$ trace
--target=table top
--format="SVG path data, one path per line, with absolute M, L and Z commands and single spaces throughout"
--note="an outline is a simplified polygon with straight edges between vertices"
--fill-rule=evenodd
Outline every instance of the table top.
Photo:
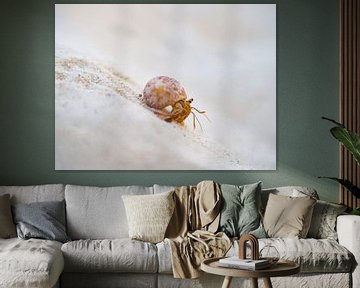
M 219 266 L 218 260 L 224 257 L 214 258 L 204 260 L 201 265 L 201 270 L 202 270 L 208 273 L 225 276 L 238 277 L 252 278 L 273 277 L 286 276 L 295 274 L 300 272 L 300 266 L 294 262 L 287 260 L 280 260 L 275 264 L 268 268 L 259 270 L 249 270 L 234 268 L 225 267 Z

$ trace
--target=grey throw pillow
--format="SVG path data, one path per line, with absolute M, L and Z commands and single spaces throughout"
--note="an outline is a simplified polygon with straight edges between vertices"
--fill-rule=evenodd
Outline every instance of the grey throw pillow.
M 240 186 L 224 184 L 221 185 L 221 190 L 223 199 L 220 217 L 219 231 L 225 232 L 230 237 L 239 237 L 244 234 L 252 234 L 258 238 L 265 238 L 266 234 L 262 224 L 260 213 L 260 204 L 261 182 Z
M 16 237 L 16 231 L 12 216 L 11 211 L 10 197 L 8 193 L 4 195 L 0 196 L 0 238 L 11 238 Z
M 328 239 L 337 240 L 336 224 L 336 220 L 339 215 L 344 213 L 347 208 L 346 206 L 327 202 L 318 200 L 315 205 L 312 217 L 310 228 L 308 234 L 308 238 L 323 239 Z
M 55 240 L 63 243 L 71 240 L 67 235 L 65 229 L 65 201 L 48 201 L 46 202 L 36 202 L 28 204 L 17 204 L 13 206 L 13 213 L 18 235 L 18 237 L 24 239 L 37 238 L 51 240 Z

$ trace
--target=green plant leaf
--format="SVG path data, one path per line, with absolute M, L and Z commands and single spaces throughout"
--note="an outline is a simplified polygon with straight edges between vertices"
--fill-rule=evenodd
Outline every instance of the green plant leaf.
M 351 181 L 334 177 L 317 177 L 320 178 L 324 178 L 336 181 L 339 183 L 351 192 L 356 198 L 360 198 L 360 188 L 354 185 Z
M 351 212 L 350 214 L 352 215 L 356 215 L 360 216 L 360 208 L 354 208 Z
M 352 154 L 359 165 L 360 165 L 360 136 L 354 132 L 349 130 L 343 125 L 339 123 L 334 120 L 324 117 L 322 117 L 322 118 L 331 122 L 337 125 L 336 127 L 331 128 L 330 132 L 333 136 L 345 146 Z
M 324 117 L 321 118 L 329 121 L 341 127 L 346 127 L 344 125 L 330 118 Z
M 342 127 L 334 127 L 330 130 L 332 134 L 332 135 L 344 145 L 353 155 L 355 159 L 358 163 L 360 166 L 360 138 L 357 134 Z

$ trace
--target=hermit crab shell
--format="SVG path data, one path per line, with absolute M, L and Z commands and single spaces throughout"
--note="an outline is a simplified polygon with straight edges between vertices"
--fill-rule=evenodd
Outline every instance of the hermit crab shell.
M 187 96 L 185 90 L 180 83 L 180 82 L 175 79 L 165 76 L 157 76 L 148 81 L 143 91 L 143 100 L 146 105 L 151 108 L 158 109 L 162 109 L 168 106 L 172 106 L 180 100 L 186 100 Z

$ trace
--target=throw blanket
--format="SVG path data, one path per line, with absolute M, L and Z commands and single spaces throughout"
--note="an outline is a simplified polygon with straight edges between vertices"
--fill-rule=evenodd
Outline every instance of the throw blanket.
M 196 187 L 184 186 L 175 189 L 175 211 L 166 231 L 165 236 L 170 245 L 172 253 L 172 263 L 173 273 L 175 278 L 196 278 L 202 275 L 200 268 L 201 262 L 205 259 L 224 256 L 231 246 L 231 242 L 224 232 L 215 233 L 219 224 L 221 204 L 221 191 L 219 185 L 212 181 L 202 181 Z

